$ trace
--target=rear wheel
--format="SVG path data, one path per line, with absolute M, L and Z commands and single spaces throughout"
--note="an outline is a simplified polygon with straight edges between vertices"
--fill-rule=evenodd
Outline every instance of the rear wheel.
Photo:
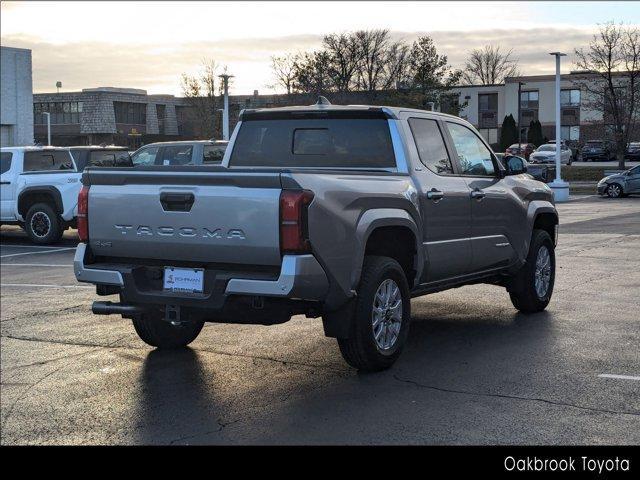
M 133 318 L 133 324 L 137 334 L 148 345 L 162 349 L 173 349 L 182 348 L 186 346 L 196 339 L 204 325 L 203 321 L 188 321 L 176 323 L 175 324 L 164 319 L 160 313 L 148 313 Z
M 525 264 L 516 275 L 509 289 L 510 298 L 515 308 L 524 313 L 532 313 L 544 310 L 550 302 L 555 280 L 555 254 L 553 241 L 547 232 L 543 230 L 534 230 L 529 252 Z
M 376 256 L 367 256 L 365 259 L 357 297 L 354 317 L 351 323 L 351 328 L 348 339 L 338 339 L 339 348 L 346 362 L 353 367 L 363 371 L 379 371 L 390 367 L 400 355 L 408 334 L 410 319 L 410 296 L 408 284 L 403 270 L 396 260 L 388 257 Z
M 25 218 L 25 229 L 32 242 L 39 244 L 50 244 L 58 242 L 62 238 L 63 230 L 60 219 L 52 206 L 46 203 L 37 203 L 30 207 Z

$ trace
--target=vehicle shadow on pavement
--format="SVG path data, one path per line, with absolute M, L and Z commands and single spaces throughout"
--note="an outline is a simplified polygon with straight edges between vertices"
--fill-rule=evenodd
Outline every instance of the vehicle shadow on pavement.
M 214 433 L 222 429 L 217 419 L 219 414 L 216 403 L 207 390 L 206 377 L 211 375 L 203 366 L 197 352 L 190 348 L 177 350 L 151 350 L 144 361 L 140 377 L 139 415 L 136 444 L 169 444 L 188 440 L 191 436 Z

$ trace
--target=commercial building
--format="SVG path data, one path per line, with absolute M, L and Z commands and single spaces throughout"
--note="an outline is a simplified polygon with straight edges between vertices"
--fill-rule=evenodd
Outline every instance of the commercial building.
M 32 61 L 31 50 L 1 46 L 0 53 L 0 146 L 32 145 L 34 140 L 33 120 Z
M 166 141 L 182 138 L 185 132 L 181 132 L 179 119 L 181 115 L 180 109 L 185 107 L 184 100 L 170 95 L 148 95 L 145 90 L 126 88 L 100 87 L 84 89 L 80 92 L 46 93 L 33 95 L 33 115 L 36 141 L 45 143 L 47 136 L 47 119 L 43 112 L 51 112 L 51 124 L 52 144 L 60 146 L 111 143 L 128 146 L 132 149 L 144 144 L 156 141 Z

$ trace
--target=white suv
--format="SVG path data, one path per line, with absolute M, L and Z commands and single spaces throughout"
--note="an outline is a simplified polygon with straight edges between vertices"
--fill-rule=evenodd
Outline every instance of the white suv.
M 39 244 L 50 244 L 59 241 L 65 229 L 75 226 L 77 214 L 77 199 L 81 184 L 80 180 L 81 176 L 68 149 L 51 147 L 9 147 L 1 149 L 0 165 L 1 201 L 0 223 L 5 224 L 17 224 L 23 226 L 32 241 Z

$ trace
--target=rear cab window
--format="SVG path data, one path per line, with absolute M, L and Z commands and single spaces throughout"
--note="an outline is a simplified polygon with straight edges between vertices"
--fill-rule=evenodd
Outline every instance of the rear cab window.
M 420 160 L 425 166 L 435 173 L 440 174 L 453 174 L 453 169 L 445 144 L 441 131 L 436 120 L 419 118 L 410 118 L 408 121 L 418 152 Z
M 11 165 L 12 159 L 13 154 L 10 152 L 1 152 L 0 155 L 0 174 L 3 174 L 7 172 L 11 169 Z
M 306 116 L 302 118 L 278 117 L 271 119 L 244 119 L 240 127 L 229 162 L 229 166 L 272 167 L 341 168 L 388 169 L 397 167 L 389 127 L 386 118 L 379 117 L 365 118 L 361 114 L 349 118 L 348 114 L 343 113 L 338 116 L 325 115 L 327 118 Z

